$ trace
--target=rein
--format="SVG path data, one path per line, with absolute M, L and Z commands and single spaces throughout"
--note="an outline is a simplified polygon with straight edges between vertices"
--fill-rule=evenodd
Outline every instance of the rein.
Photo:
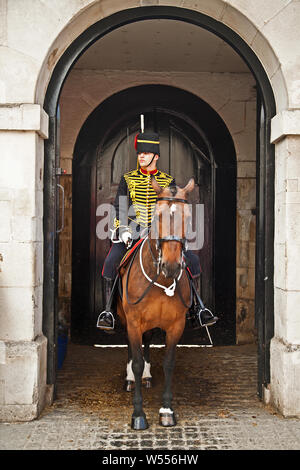
M 151 282 L 147 287 L 141 296 L 137 301 L 133 302 L 132 303 L 129 299 L 128 290 L 128 285 L 129 275 L 138 250 L 136 250 L 133 255 L 132 259 L 131 259 L 127 274 L 126 283 L 126 295 L 128 304 L 135 305 L 141 301 L 149 291 L 152 286 L 153 286 L 155 282 L 158 278 L 159 277 L 159 273 L 157 273 L 155 279 L 153 280 L 151 280 Z M 142 247 L 138 248 L 141 250 Z M 143 241 L 142 246 L 144 243 Z
M 157 286 L 158 287 L 162 288 L 167 296 L 173 296 L 176 286 L 176 279 L 174 279 L 172 284 L 168 287 L 162 285 L 154 281 L 153 284 Z M 143 246 L 146 240 L 147 239 L 145 239 L 141 246 L 140 251 L 140 266 L 144 275 L 148 281 L 152 282 L 151 278 L 145 272 L 142 260 L 142 254 Z M 181 267 L 181 271 L 178 277 L 177 276 L 177 281 L 179 281 L 182 275 L 182 269 Z M 157 275 L 156 280 L 158 276 L 158 272 Z M 149 244 L 150 246 L 150 241 Z

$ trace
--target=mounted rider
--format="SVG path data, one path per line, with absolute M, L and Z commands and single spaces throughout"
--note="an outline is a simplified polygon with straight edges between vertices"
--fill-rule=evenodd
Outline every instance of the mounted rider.
M 128 172 L 123 175 L 120 182 L 114 204 L 115 211 L 114 228 L 113 232 L 117 235 L 117 240 L 113 240 L 111 248 L 105 260 L 102 272 L 105 282 L 106 309 L 98 316 L 97 327 L 103 330 L 113 330 L 115 321 L 111 309 L 112 289 L 114 290 L 115 281 L 118 267 L 127 250 L 145 234 L 151 225 L 154 208 L 157 196 L 151 185 L 151 177 L 155 178 L 159 185 L 164 188 L 176 186 L 174 178 L 166 173 L 158 170 L 156 165 L 160 155 L 159 144 L 159 137 L 157 133 L 141 132 L 135 137 L 135 148 L 137 152 L 138 164 L 136 169 Z M 196 295 L 196 299 L 189 313 L 199 326 L 210 326 L 218 320 L 210 311 L 204 308 L 200 298 Z M 201 270 L 198 257 L 190 251 L 185 251 L 186 263 L 193 277 L 199 277 Z M 133 207 L 133 213 L 128 212 L 128 207 Z

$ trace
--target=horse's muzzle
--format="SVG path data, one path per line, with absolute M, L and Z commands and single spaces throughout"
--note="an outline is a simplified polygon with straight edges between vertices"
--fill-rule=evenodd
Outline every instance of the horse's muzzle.
M 180 274 L 182 268 L 181 263 L 171 263 L 163 262 L 161 265 L 161 270 L 163 274 L 166 278 L 170 278 L 174 279 L 178 277 Z

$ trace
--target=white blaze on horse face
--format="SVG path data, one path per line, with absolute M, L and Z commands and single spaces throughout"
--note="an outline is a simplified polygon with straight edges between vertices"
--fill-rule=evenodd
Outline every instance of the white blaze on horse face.
M 170 208 L 170 215 L 171 215 L 176 211 L 176 207 L 177 207 L 175 203 L 173 203 Z

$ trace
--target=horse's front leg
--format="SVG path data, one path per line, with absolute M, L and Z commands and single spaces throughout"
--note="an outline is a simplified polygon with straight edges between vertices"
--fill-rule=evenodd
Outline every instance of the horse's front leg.
M 176 418 L 174 412 L 172 408 L 172 382 L 173 372 L 175 364 L 175 358 L 176 348 L 177 344 L 180 339 L 182 332 L 180 334 L 179 330 L 175 331 L 170 332 L 167 332 L 166 341 L 167 339 L 166 347 L 166 351 L 163 366 L 165 378 L 165 385 L 163 395 L 163 405 L 159 412 L 160 419 L 159 420 L 159 424 L 166 427 L 175 426 L 176 424 Z
M 142 335 L 138 333 L 133 329 L 128 328 L 128 335 L 131 348 L 132 358 L 132 370 L 134 375 L 135 381 L 135 385 L 133 402 L 134 408 L 131 425 L 132 429 L 139 430 L 143 430 L 148 428 L 148 423 L 145 414 L 143 410 L 142 389 L 142 376 L 144 368 L 144 361 L 142 347 Z

